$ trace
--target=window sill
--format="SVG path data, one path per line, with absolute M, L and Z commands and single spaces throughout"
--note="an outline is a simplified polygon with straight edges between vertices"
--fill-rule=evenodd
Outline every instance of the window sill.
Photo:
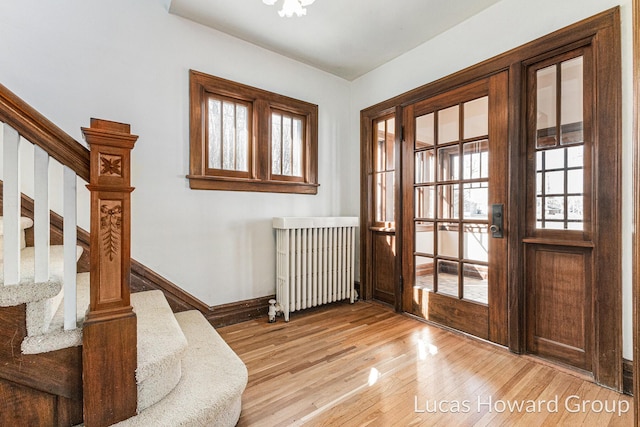
M 309 194 L 313 195 L 317 194 L 318 184 L 305 183 L 288 181 L 267 181 L 251 179 L 224 177 L 220 177 L 197 175 L 187 175 L 191 189 L 206 190 L 246 191 L 251 192 L 289 193 L 296 194 Z

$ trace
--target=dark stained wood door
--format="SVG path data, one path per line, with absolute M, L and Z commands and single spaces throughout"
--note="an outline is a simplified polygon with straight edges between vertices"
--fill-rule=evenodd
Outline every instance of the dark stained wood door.
M 529 65 L 527 75 L 528 152 L 527 181 L 527 227 L 525 240 L 526 324 L 526 348 L 527 352 L 574 366 L 587 371 L 592 371 L 593 299 L 594 231 L 592 217 L 592 189 L 594 136 L 593 127 L 593 62 L 591 49 L 587 46 Z
M 396 265 L 397 261 L 396 252 L 396 213 L 398 209 L 399 201 L 397 195 L 398 182 L 396 172 L 398 168 L 399 159 L 397 155 L 398 135 L 398 123 L 394 112 L 377 117 L 372 121 L 373 137 L 372 143 L 370 184 L 372 217 L 368 220 L 370 225 L 368 231 L 371 244 L 368 275 L 371 288 L 371 296 L 375 299 L 396 306 L 397 278 Z
M 508 341 L 507 308 L 507 235 L 509 231 L 507 182 L 508 172 L 508 103 L 508 75 L 503 72 L 406 107 L 404 111 L 405 139 L 402 146 L 403 152 L 403 303 L 404 310 L 429 320 L 505 345 Z

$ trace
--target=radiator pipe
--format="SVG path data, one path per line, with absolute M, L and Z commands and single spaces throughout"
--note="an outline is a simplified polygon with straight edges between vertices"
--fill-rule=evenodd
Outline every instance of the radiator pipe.
M 269 323 L 273 323 L 276 322 L 276 315 L 280 312 L 282 312 L 282 309 L 279 303 L 274 299 L 271 299 L 268 301 L 269 305 L 268 313 Z

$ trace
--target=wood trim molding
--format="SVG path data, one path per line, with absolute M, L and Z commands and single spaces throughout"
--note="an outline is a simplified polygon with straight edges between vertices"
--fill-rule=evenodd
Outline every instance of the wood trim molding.
M 213 306 L 208 305 L 170 281 L 146 267 L 137 261 L 132 260 L 131 291 L 136 292 L 151 290 L 162 290 L 174 313 L 190 310 L 199 310 L 214 327 L 225 326 L 267 316 L 269 299 L 275 298 L 275 295 L 271 295 L 252 299 Z
M 633 254 L 632 256 L 633 272 L 632 285 L 633 295 L 633 389 L 635 413 L 634 418 L 634 426 L 640 426 L 640 192 L 640 63 L 640 0 L 633 0 L 632 13 L 633 55 L 632 54 L 633 70 L 633 122 L 632 141 L 634 152 L 633 171 L 634 201 L 634 211 Z
M 86 181 L 89 182 L 89 150 L 62 130 L 4 86 L 0 84 L 0 121 L 8 124 L 20 134 L 32 143 L 41 147 L 60 163 L 69 167 L 79 176 Z
M 265 317 L 265 323 L 269 307 L 268 300 L 275 299 L 275 295 L 267 296 L 215 306 L 211 307 L 211 312 L 204 315 L 210 323 L 216 328 L 255 319 Z

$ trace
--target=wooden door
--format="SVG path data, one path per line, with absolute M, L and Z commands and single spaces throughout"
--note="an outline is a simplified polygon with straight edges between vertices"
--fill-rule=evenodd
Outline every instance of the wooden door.
M 508 172 L 507 110 L 508 82 L 507 73 L 503 72 L 406 107 L 404 111 L 405 137 L 402 148 L 403 152 L 403 303 L 404 310 L 432 321 L 505 345 L 508 339 L 507 310 L 507 235 L 509 231 L 507 186 Z
M 527 129 L 527 227 L 525 240 L 526 322 L 526 346 L 527 352 L 568 364 L 588 371 L 592 369 L 592 347 L 594 327 L 592 307 L 594 298 L 593 285 L 594 244 L 592 218 L 593 134 L 593 63 L 590 47 L 585 47 L 529 65 L 527 75 Z
M 371 244 L 369 271 L 372 295 L 374 299 L 396 306 L 396 300 L 396 238 L 395 219 L 398 200 L 396 196 L 396 171 L 398 159 L 396 153 L 397 137 L 395 112 L 381 116 L 373 120 L 372 163 L 370 179 L 372 196 L 371 200 L 373 217 L 369 221 L 370 226 L 368 231 Z

